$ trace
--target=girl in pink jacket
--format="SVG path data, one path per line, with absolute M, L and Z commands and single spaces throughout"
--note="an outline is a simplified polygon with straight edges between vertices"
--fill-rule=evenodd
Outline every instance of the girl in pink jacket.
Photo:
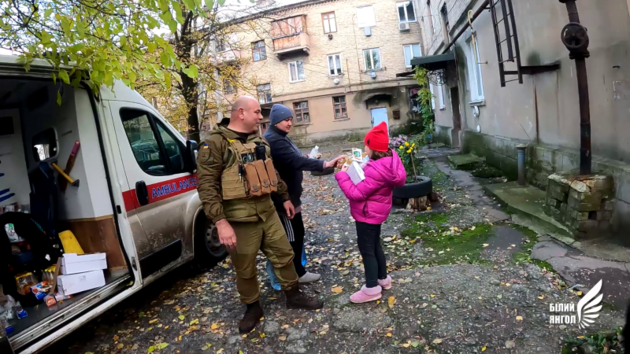
M 388 218 L 392 204 L 393 187 L 403 186 L 406 181 L 406 173 L 400 158 L 395 151 L 389 148 L 389 140 L 386 123 L 382 122 L 371 130 L 364 139 L 365 151 L 371 159 L 364 167 L 365 179 L 356 185 L 351 180 L 346 172 L 347 167 L 335 175 L 341 189 L 349 201 L 352 216 L 356 221 L 358 244 L 363 261 L 366 279 L 366 283 L 361 290 L 353 294 L 349 299 L 354 303 L 363 303 L 376 300 L 381 298 L 382 289 L 390 289 L 392 282 L 391 277 L 387 275 L 386 262 L 380 239 L 381 225 Z

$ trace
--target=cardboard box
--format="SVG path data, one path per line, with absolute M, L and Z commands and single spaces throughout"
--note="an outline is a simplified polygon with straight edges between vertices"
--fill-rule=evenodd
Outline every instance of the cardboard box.
M 107 269 L 106 254 L 104 253 L 78 255 L 74 253 L 67 253 L 62 257 L 61 274 L 66 275 Z
M 101 287 L 106 285 L 103 269 L 84 273 L 65 275 L 59 275 L 57 281 L 57 285 L 60 291 L 66 296 Z

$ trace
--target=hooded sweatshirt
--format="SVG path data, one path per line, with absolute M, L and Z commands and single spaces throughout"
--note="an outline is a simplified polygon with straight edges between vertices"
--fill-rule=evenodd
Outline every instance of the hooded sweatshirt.
M 352 181 L 346 172 L 339 172 L 335 176 L 342 191 L 349 200 L 352 217 L 358 222 L 362 222 L 376 225 L 381 224 L 388 218 L 392 205 L 392 197 L 394 187 L 399 187 L 404 185 L 406 181 L 406 173 L 400 158 L 394 150 L 392 150 L 393 156 L 369 161 L 364 167 L 365 179 L 356 185 Z

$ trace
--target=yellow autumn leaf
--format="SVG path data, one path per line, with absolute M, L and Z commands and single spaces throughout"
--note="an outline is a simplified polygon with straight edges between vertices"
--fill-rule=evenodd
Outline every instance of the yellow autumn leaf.
M 392 337 L 392 333 L 387 333 L 386 336 L 388 337 Z
M 150 320 L 149 323 L 149 324 L 153 324 L 157 322 L 158 322 L 159 319 L 155 318 L 157 319 Z
M 582 291 L 578 291 L 575 293 L 579 296 L 581 296 L 582 295 Z
M 485 243 L 482 245 L 484 248 L 489 246 L 489 244 Z
M 286 341 L 287 339 L 288 338 L 284 335 L 280 336 L 278 339 L 281 341 Z
M 401 345 L 405 348 L 409 348 L 411 345 L 411 341 L 406 342 L 408 343 L 403 344 Z
M 539 296 L 538 295 L 538 299 L 542 299 L 541 300 L 545 298 L 545 295 L 543 294 Z
M 481 350 L 482 352 L 485 351 L 486 351 L 487 347 L 485 346 L 483 346 Z
M 338 294 L 342 292 L 343 291 L 343 287 L 339 286 L 336 286 L 331 289 L 332 292 Z
M 192 321 L 189 323 L 189 325 L 193 326 L 191 325 L 195 325 L 199 324 L 199 319 L 196 319 Z
M 218 326 L 216 323 L 211 325 L 211 329 L 214 330 L 219 328 L 219 324 Z
M 265 338 L 266 335 L 263 333 L 261 333 L 260 336 L 261 338 Z
M 442 343 L 442 339 L 438 338 L 437 338 L 431 343 L 436 344 L 440 344 Z
M 394 296 L 390 296 L 388 299 L 388 306 L 391 308 L 393 308 L 396 303 L 396 298 Z
M 432 294 L 431 293 L 430 297 L 433 298 L 436 296 Z
M 516 316 L 516 321 L 523 321 L 523 317 L 521 316 Z

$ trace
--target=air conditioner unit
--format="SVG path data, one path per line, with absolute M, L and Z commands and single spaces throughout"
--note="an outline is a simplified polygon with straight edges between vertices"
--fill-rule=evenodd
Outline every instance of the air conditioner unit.
M 410 29 L 410 24 L 406 22 L 404 23 L 399 23 L 399 29 L 401 32 L 405 31 L 409 31 Z

